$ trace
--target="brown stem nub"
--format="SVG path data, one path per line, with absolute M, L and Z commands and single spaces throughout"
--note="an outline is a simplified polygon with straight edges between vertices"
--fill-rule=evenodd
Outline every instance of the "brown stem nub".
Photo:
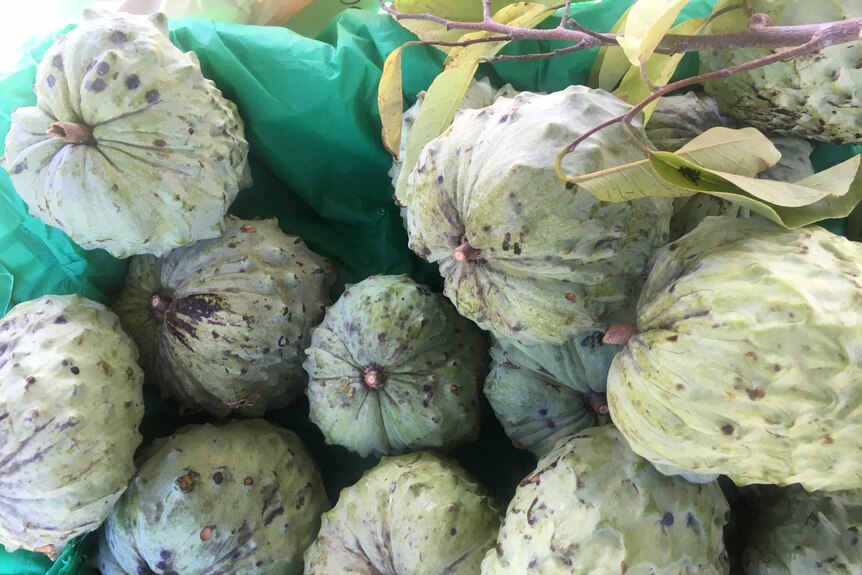
M 153 311 L 158 317 L 162 317 L 169 307 L 172 300 L 168 297 L 156 293 L 151 296 L 150 301 L 150 306 Z
M 612 324 L 603 337 L 602 342 L 606 344 L 625 345 L 631 337 L 638 333 L 637 326 L 632 324 Z
M 600 415 L 607 415 L 609 412 L 609 408 L 606 394 L 602 393 L 596 393 L 589 398 L 589 403 L 591 407 L 594 411 Z
M 363 382 L 369 389 L 376 390 L 382 389 L 385 382 L 388 376 L 388 371 L 383 367 L 376 365 L 370 365 L 363 368 Z
M 476 249 L 471 246 L 465 236 L 463 237 L 459 246 L 453 250 L 453 257 L 457 262 L 462 262 L 482 259 L 482 254 L 481 250 Z
M 70 144 L 80 144 L 91 145 L 95 143 L 93 136 L 92 128 L 85 124 L 70 122 L 53 122 L 46 133 L 60 139 L 64 142 Z

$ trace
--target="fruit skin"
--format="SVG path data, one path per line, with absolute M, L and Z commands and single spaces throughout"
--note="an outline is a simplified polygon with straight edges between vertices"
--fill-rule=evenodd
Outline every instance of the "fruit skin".
M 862 487 L 862 461 L 853 454 L 862 446 L 860 430 L 862 423 L 862 335 L 857 327 L 862 324 L 862 246 L 816 226 L 788 231 L 759 217 L 748 219 L 709 217 L 691 233 L 659 251 L 639 302 L 637 325 L 639 331 L 615 357 L 608 376 L 608 397 L 612 418 L 636 452 L 665 472 L 729 476 L 737 485 L 802 483 L 808 490 L 842 490 Z
M 139 573 L 228 573 L 240 575 L 297 575 L 303 572 L 302 554 L 314 538 L 320 524 L 320 515 L 330 506 L 317 468 L 297 436 L 264 420 L 230 420 L 219 425 L 187 425 L 166 438 L 155 440 L 140 457 L 138 472 L 105 523 L 95 564 L 104 575 L 135 575 Z
M 722 112 L 763 131 L 803 137 L 807 139 L 836 144 L 862 142 L 862 100 L 858 87 L 862 82 L 862 69 L 859 65 L 862 40 L 828 47 L 810 55 L 774 64 L 705 83 L 705 90 L 715 97 Z M 814 24 L 862 17 L 862 5 L 856 0 L 824 0 L 816 2 L 793 2 L 773 0 L 752 0 L 748 3 L 754 12 L 765 14 L 776 25 Z M 700 52 L 701 72 L 708 72 L 733 66 L 771 54 L 767 49 L 750 48 Z M 715 18 L 706 28 L 704 34 L 732 34 L 744 30 L 748 24 L 745 10 L 731 10 Z M 720 0 L 713 13 L 735 4 L 737 0 Z
M 18 193 L 29 206 L 30 213 L 49 225 L 60 228 L 85 249 L 103 248 L 119 259 L 136 254 L 164 255 L 174 248 L 221 235 L 223 216 L 239 190 L 251 185 L 247 162 L 248 143 L 235 105 L 224 98 L 213 82 L 203 77 L 195 54 L 181 52 L 168 40 L 166 19 L 161 14 L 149 18 L 87 9 L 79 26 L 58 38 L 38 66 L 35 87 L 38 105 L 14 110 L 3 162 Z M 68 143 L 47 133 L 55 122 L 82 124 L 92 131 L 92 139 L 84 143 Z
M 19 548 L 43 552 L 55 560 L 72 538 L 96 530 L 125 489 L 134 472 L 133 453 L 142 440 L 138 430 L 143 414 L 143 372 L 137 363 L 138 351 L 132 340 L 121 329 L 118 317 L 103 305 L 77 295 L 62 296 L 50 295 L 16 305 L 0 322 L 0 542 L 9 553 Z
M 862 548 L 858 533 L 862 525 L 862 491 L 818 492 L 809 493 L 796 484 L 759 498 L 759 504 L 764 508 L 751 526 L 748 536 L 748 546 L 743 553 L 742 559 L 745 575 L 792 575 L 798 573 L 815 573 L 827 575 L 862 575 Z
M 525 346 L 513 340 L 496 340 L 490 351 L 492 359 L 491 371 L 486 379 L 483 391 L 508 437 L 516 447 L 529 450 L 539 457 L 551 450 L 559 438 L 598 425 L 608 423 L 606 415 L 597 412 L 590 401 L 595 401 L 607 408 L 604 396 L 608 369 L 619 346 L 602 343 L 604 333 L 598 329 L 583 332 L 563 346 L 544 344 Z
M 630 202 L 605 203 L 580 188 L 569 189 L 556 175 L 553 161 L 560 150 L 595 124 L 626 112 L 630 106 L 607 92 L 576 86 L 547 95 L 524 92 L 513 98 L 499 98 L 492 106 L 479 110 L 461 110 L 448 130 L 425 146 L 407 185 L 407 221 L 410 249 L 429 262 L 437 262 L 445 281 L 444 291 L 461 314 L 498 337 L 516 339 L 526 344 L 545 343 L 560 345 L 579 332 L 603 323 L 633 303 L 652 251 L 666 241 L 672 204 L 669 198 L 645 198 Z M 583 174 L 644 158 L 643 153 L 621 126 L 611 126 L 582 143 L 562 162 L 568 174 Z M 632 130 L 643 136 L 642 120 L 635 119 Z
M 485 488 L 476 482 L 455 462 L 427 450 L 416 453 L 392 457 L 383 457 L 378 465 L 364 474 L 356 484 L 343 490 L 334 509 L 324 514 L 319 534 L 305 554 L 305 575 L 326 575 L 352 573 L 366 575 L 475 575 L 486 551 L 493 546 L 500 520 L 499 514 Z
M 332 262 L 308 249 L 299 237 L 282 233 L 276 219 L 244 220 L 228 215 L 224 236 L 174 250 L 167 257 L 141 256 L 132 259 L 123 289 L 114 306 L 128 332 L 138 343 L 149 380 L 190 410 L 204 410 L 219 417 L 234 412 L 247 416 L 259 416 L 269 409 L 282 407 L 301 394 L 307 380 L 302 366 L 312 327 L 321 320 L 336 275 Z
M 563 575 L 586 573 L 597 575 L 726 575 L 729 571 L 722 530 L 729 514 L 729 506 L 716 482 L 699 485 L 663 475 L 629 449 L 624 438 L 612 425 L 591 428 L 560 439 L 554 449 L 541 458 L 535 471 L 521 482 L 509 506 L 498 535 L 496 547 L 487 553 L 482 563 L 481 575 Z
M 383 275 L 370 277 L 348 288 L 328 310 L 322 323 L 313 330 L 304 367 L 310 378 L 306 391 L 310 404 L 310 418 L 322 431 L 328 444 L 341 445 L 364 456 L 371 454 L 394 454 L 431 447 L 448 447 L 475 439 L 479 431 L 482 412 L 479 400 L 481 386 L 488 369 L 487 343 L 477 327 L 459 315 L 444 297 L 402 275 Z

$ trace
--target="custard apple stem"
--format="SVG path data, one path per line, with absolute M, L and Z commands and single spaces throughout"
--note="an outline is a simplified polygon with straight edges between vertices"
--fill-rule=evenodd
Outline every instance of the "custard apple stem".
M 482 254 L 481 250 L 476 249 L 470 245 L 466 237 L 462 237 L 460 245 L 454 249 L 453 257 L 457 262 L 462 262 L 482 259 Z
M 606 393 L 596 393 L 589 396 L 589 405 L 598 415 L 607 415 L 609 412 L 609 407 Z
M 363 370 L 363 381 L 369 389 L 376 390 L 382 389 L 385 382 L 388 376 L 388 371 L 383 367 L 375 365 L 365 366 Z
M 72 144 L 80 144 L 91 145 L 95 143 L 93 136 L 92 128 L 85 124 L 70 122 L 53 122 L 46 133 L 60 139 L 65 143 Z
M 638 333 L 637 326 L 632 324 L 612 324 L 603 337 L 602 342 L 606 344 L 625 345 L 631 337 Z
M 160 318 L 164 315 L 171 303 L 171 298 L 158 294 L 153 294 L 150 299 L 150 306 L 154 313 Z

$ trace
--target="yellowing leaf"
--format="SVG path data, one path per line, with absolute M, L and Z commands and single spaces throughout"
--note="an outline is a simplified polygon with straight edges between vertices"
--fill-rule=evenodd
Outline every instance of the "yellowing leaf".
M 617 38 L 627 57 L 633 66 L 639 67 L 648 60 L 683 8 L 689 0 L 638 0 L 631 10 L 627 19 L 623 35 Z
M 395 0 L 393 7 L 404 14 L 430 13 L 447 19 L 465 22 L 481 21 L 483 16 L 481 0 Z M 440 23 L 428 20 L 401 19 L 399 24 L 413 33 L 422 41 L 439 42 L 456 42 L 467 32 L 462 29 L 448 29 Z M 506 5 L 514 3 L 513 0 L 492 0 L 492 11 L 496 11 Z M 448 54 L 452 48 L 447 46 L 435 46 L 441 51 Z
M 620 47 L 603 47 L 599 51 L 591 72 L 589 80 L 589 86 L 609 91 L 613 90 L 631 67 L 631 63 L 629 62 L 625 53 Z M 620 33 L 624 29 L 627 18 L 633 7 L 629 7 L 609 32 L 614 33 Z
M 633 105 L 640 102 L 651 94 L 651 89 L 643 80 L 642 74 L 646 75 L 655 86 L 665 86 L 669 81 L 685 55 L 681 53 L 672 55 L 652 54 L 642 68 L 630 67 L 614 94 L 621 99 Z M 708 19 L 698 18 L 688 20 L 671 29 L 670 33 L 682 35 L 697 35 L 705 26 Z M 643 111 L 647 122 L 658 101 L 658 99 L 645 107 Z
M 766 169 L 775 165 L 781 159 L 781 154 L 770 140 L 755 128 L 732 129 L 720 127 L 710 129 L 691 140 L 675 153 L 705 168 L 746 176 L 754 176 Z
M 382 140 L 385 148 L 397 159 L 399 154 L 401 137 L 403 112 L 401 55 L 404 47 L 412 44 L 408 43 L 401 46 L 391 52 L 384 63 L 378 91 L 378 106 L 382 124 Z
M 428 89 L 421 109 L 410 132 L 399 178 L 396 184 L 395 197 L 398 204 L 405 205 L 405 193 L 408 176 L 418 161 L 422 148 L 430 141 L 439 135 L 451 124 L 478 66 L 480 60 L 493 56 L 508 43 L 506 42 L 476 43 L 465 47 L 458 47 L 450 51 L 444 70 L 437 76 Z M 557 0 L 542 0 L 538 2 L 521 2 L 506 6 L 493 15 L 496 21 L 524 28 L 533 28 L 547 18 L 554 10 Z M 479 32 L 463 36 L 465 39 L 481 36 L 492 36 L 496 34 L 486 32 Z

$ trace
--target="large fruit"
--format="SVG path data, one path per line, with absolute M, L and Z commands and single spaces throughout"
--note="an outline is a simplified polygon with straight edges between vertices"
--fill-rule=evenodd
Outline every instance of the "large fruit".
M 334 509 L 324 514 L 319 534 L 305 555 L 305 575 L 330 575 L 346 573 L 369 575 L 475 575 L 486 551 L 493 546 L 499 523 L 499 515 L 484 487 L 476 483 L 460 466 L 429 451 L 384 458 L 354 485 L 343 490 Z
M 729 507 L 717 483 L 695 484 L 663 475 L 629 449 L 624 438 L 612 425 L 592 428 L 560 440 L 554 449 L 541 458 L 535 472 L 522 481 L 510 504 L 498 535 L 496 547 L 488 552 L 482 563 L 482 575 L 567 575 L 571 574 L 618 575 L 726 575 L 729 569 L 721 532 L 729 514 Z
M 296 435 L 262 420 L 234 420 L 221 425 L 188 425 L 166 438 L 156 440 L 146 449 L 139 462 L 140 469 L 106 521 L 95 563 L 104 575 L 234 573 L 262 575 L 299 575 L 303 570 L 302 554 L 314 539 L 320 524 L 320 516 L 329 505 L 318 470 Z
M 80 25 L 56 40 L 38 67 L 35 86 L 37 106 L 16 109 L 6 141 L 5 164 L 18 194 L 28 203 L 31 214 L 62 230 L 84 248 L 103 248 L 118 258 L 140 253 L 163 255 L 173 248 L 222 234 L 224 214 L 240 189 L 250 184 L 246 159 L 248 147 L 236 108 L 202 73 L 194 53 L 183 54 L 168 40 L 166 19 L 159 15 L 150 19 L 126 14 L 87 10 Z
M 705 83 L 706 91 L 716 98 L 722 113 L 732 116 L 765 132 L 775 132 L 830 143 L 862 143 L 862 98 L 858 89 L 862 82 L 861 52 L 862 40 L 828 47 L 810 54 Z M 803 2 L 780 0 L 748 0 L 747 5 L 756 13 L 766 14 L 771 24 L 786 26 L 820 23 L 862 17 L 862 4 L 857 0 L 820 0 L 813 2 Z M 771 54 L 769 49 L 749 48 L 745 49 L 724 49 L 700 52 L 702 73 L 730 67 Z M 731 9 L 713 19 L 707 27 L 705 34 L 735 34 L 748 27 L 748 13 L 742 9 Z M 715 14 L 739 2 L 735 0 L 720 0 L 715 7 Z
M 131 339 L 121 330 L 119 319 L 104 305 L 76 296 L 46 296 L 17 305 L 0 322 L 0 542 L 9 552 L 21 548 L 40 551 L 55 559 L 71 539 L 97 529 L 121 495 L 134 472 L 133 453 L 142 440 L 138 430 L 143 414 L 143 373 L 137 363 L 138 351 Z
M 331 262 L 309 250 L 299 237 L 283 234 L 276 220 L 249 221 L 227 216 L 224 236 L 174 250 L 167 257 L 141 256 L 132 259 L 124 288 L 114 306 L 126 329 L 138 343 L 149 380 L 191 410 L 203 409 L 220 417 L 234 411 L 251 416 L 262 414 L 266 409 L 281 407 L 300 394 L 307 380 L 302 365 L 312 326 L 320 322 L 335 275 Z
M 497 340 L 491 349 L 492 365 L 483 390 L 494 412 L 514 446 L 529 450 L 540 457 L 552 449 L 559 438 L 599 424 L 607 423 L 607 405 L 604 393 L 606 386 L 607 373 L 618 346 L 602 343 L 604 332 L 593 330 L 581 334 L 563 346 L 544 344 L 525 346 L 513 340 Z
M 791 575 L 809 573 L 828 575 L 862 575 L 862 544 L 859 539 L 862 526 L 862 491 L 820 492 L 809 493 L 797 485 L 764 496 L 763 509 L 750 528 L 747 547 L 743 553 L 742 561 L 746 575 Z
M 323 433 L 328 443 L 342 445 L 360 454 L 393 454 L 430 447 L 446 447 L 476 438 L 479 430 L 481 411 L 479 402 L 480 388 L 488 368 L 487 345 L 480 330 L 458 314 L 446 298 L 402 276 L 373 276 L 348 288 L 334 305 L 328 309 L 324 321 L 314 330 L 304 366 L 309 375 L 307 393 L 310 403 L 310 417 Z
M 787 231 L 761 218 L 741 219 L 713 217 L 659 252 L 639 302 L 637 332 L 615 358 L 608 377 L 608 396 L 612 418 L 636 452 L 666 472 L 702 475 L 724 474 L 737 483 L 802 484 L 811 491 L 862 488 L 862 459 L 857 455 L 862 445 L 862 330 L 862 246 L 818 227 Z
M 630 106 L 607 92 L 574 85 L 562 91 L 544 95 L 524 92 L 513 98 L 499 98 L 492 106 L 479 110 L 461 110 L 448 130 L 426 145 L 410 177 L 407 192 L 407 222 L 411 248 L 424 259 L 437 263 L 445 281 L 445 292 L 462 314 L 498 337 L 516 339 L 528 344 L 544 342 L 559 345 L 630 306 L 646 273 L 648 256 L 666 240 L 672 202 L 667 198 L 648 198 L 618 203 L 602 203 L 585 190 L 564 184 L 557 176 L 553 165 L 557 153 L 582 133 L 601 122 L 626 112 Z M 583 174 L 644 158 L 642 151 L 619 124 L 600 131 L 577 147 L 563 162 L 567 173 Z M 644 137 L 640 119 L 631 128 Z

